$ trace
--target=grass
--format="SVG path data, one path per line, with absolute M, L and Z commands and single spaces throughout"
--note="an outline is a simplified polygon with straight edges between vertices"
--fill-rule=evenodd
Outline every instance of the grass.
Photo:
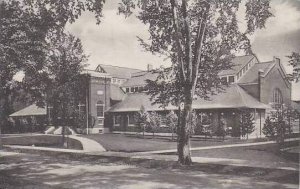
M 95 134 L 91 135 L 80 135 L 82 136 L 96 141 L 100 143 L 105 149 L 109 151 L 122 152 L 136 152 L 151 151 L 164 150 L 175 149 L 177 148 L 177 144 L 176 140 L 171 141 L 171 137 L 157 137 L 147 136 L 143 137 L 138 135 L 114 134 Z M 213 146 L 217 145 L 232 144 L 249 142 L 253 142 L 256 140 L 250 140 L 246 141 L 237 139 L 229 138 L 224 140 L 216 138 L 209 139 L 201 138 L 191 138 L 191 146 L 194 147 Z
M 3 145 L 14 145 L 31 146 L 48 147 L 61 148 L 61 146 L 62 136 L 58 135 L 60 136 L 52 135 L 54 136 L 42 135 L 28 135 L 24 136 L 18 136 L 12 137 L 14 136 L 0 138 Z M 82 150 L 83 148 L 81 142 L 78 141 L 74 139 L 65 137 L 68 142 L 68 148 L 71 149 L 75 149 Z

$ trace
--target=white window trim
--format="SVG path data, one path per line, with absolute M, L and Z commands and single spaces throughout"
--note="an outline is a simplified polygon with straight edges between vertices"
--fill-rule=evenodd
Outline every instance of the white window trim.
M 128 122 L 128 126 L 132 127 L 136 125 L 134 124 L 130 124 L 130 120 L 129 122 L 130 118 L 129 120 L 129 115 L 127 115 Z

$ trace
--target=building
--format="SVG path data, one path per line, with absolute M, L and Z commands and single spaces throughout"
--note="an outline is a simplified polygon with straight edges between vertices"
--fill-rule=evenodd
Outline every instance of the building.
M 274 104 L 284 104 L 289 107 L 291 100 L 291 85 L 288 80 L 284 69 L 281 64 L 279 59 L 275 57 L 272 61 L 266 62 L 259 62 L 257 58 L 252 55 L 236 57 L 232 61 L 233 69 L 221 71 L 219 75 L 223 82 L 230 85 L 225 91 L 211 97 L 210 100 L 204 100 L 199 98 L 194 101 L 193 106 L 201 120 L 211 120 L 205 123 L 211 125 L 212 131 L 216 131 L 220 126 L 222 121 L 224 129 L 228 130 L 232 133 L 239 133 L 238 120 L 238 116 L 241 110 L 247 109 L 252 111 L 255 119 L 255 130 L 250 137 L 262 137 L 262 128 L 266 117 Z M 176 111 L 178 108 L 171 105 L 163 109 L 158 105 L 152 105 L 148 95 L 145 92 L 147 91 L 146 84 L 146 79 L 153 80 L 158 76 L 150 70 L 153 68 L 149 65 L 145 71 L 141 70 L 100 64 L 95 70 L 85 70 L 83 74 L 89 74 L 89 84 L 85 102 L 80 104 L 77 108 L 82 108 L 95 119 L 95 124 L 87 130 L 91 133 L 102 133 L 110 130 L 131 131 L 137 131 L 134 115 L 143 105 L 147 111 L 153 111 L 158 112 L 163 117 L 171 110 Z
M 254 116 L 255 122 L 255 130 L 250 137 L 263 137 L 262 128 L 266 117 L 270 111 L 271 107 L 275 104 L 284 104 L 290 107 L 291 97 L 291 85 L 287 79 L 285 71 L 281 64 L 279 59 L 274 57 L 273 61 L 265 62 L 259 62 L 257 58 L 252 55 L 236 57 L 232 61 L 233 67 L 229 70 L 222 71 L 219 75 L 224 83 L 229 83 L 229 87 L 225 91 L 211 97 L 210 100 L 196 99 L 193 103 L 193 108 L 202 119 L 209 119 L 212 130 L 214 133 L 220 126 L 221 121 L 225 130 L 228 130 L 232 133 L 239 133 L 238 121 L 239 111 L 246 109 L 251 110 Z M 163 116 L 171 110 L 177 110 L 178 108 L 173 106 L 169 106 L 163 109 L 156 105 L 152 105 L 148 95 L 145 92 L 146 79 L 154 79 L 158 76 L 150 72 L 145 71 L 133 74 L 132 77 L 122 84 L 121 87 L 125 93 L 124 97 L 122 101 L 112 106 L 109 111 L 113 116 L 113 130 L 130 131 L 136 131 L 135 127 L 134 113 L 140 110 L 143 105 L 147 111 L 154 111 L 158 112 Z

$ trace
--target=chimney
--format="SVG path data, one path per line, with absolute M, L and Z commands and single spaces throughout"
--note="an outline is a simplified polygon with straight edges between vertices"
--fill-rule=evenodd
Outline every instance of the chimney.
M 258 72 L 258 100 L 261 101 L 261 80 L 262 76 L 264 73 L 265 72 L 261 69 L 259 69 Z
M 273 56 L 273 59 L 274 63 L 275 63 L 278 64 L 276 63 L 280 64 L 280 58 L 275 56 Z
M 152 69 L 153 71 L 153 65 L 151 64 L 147 64 L 147 70 L 149 73 Z

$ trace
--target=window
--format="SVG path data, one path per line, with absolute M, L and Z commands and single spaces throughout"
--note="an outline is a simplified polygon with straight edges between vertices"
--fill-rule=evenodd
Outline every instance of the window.
M 126 88 L 126 93 L 129 93 L 129 88 Z
M 230 80 L 227 82 L 231 83 L 234 83 L 234 76 L 229 76 L 228 80 Z
M 81 103 L 79 103 L 78 106 L 78 111 L 80 115 L 85 115 L 86 112 L 86 108 L 85 104 Z
M 139 87 L 139 92 L 142 92 L 144 90 L 143 87 Z
M 148 88 L 147 87 L 143 87 L 143 91 L 146 92 L 148 91 Z
M 273 91 L 273 100 L 272 98 L 273 103 L 278 104 L 282 104 L 283 102 L 282 94 L 280 90 L 277 88 Z
M 134 91 L 134 87 L 131 87 L 130 90 L 131 93 L 135 92 Z
M 227 85 L 227 77 L 222 77 L 221 79 L 221 83 L 225 85 L 226 83 Z
M 116 83 L 116 79 L 114 77 L 112 80 L 112 83 Z
M 103 125 L 103 119 L 99 118 L 98 121 L 98 125 Z
M 98 101 L 96 105 L 97 113 L 97 117 L 104 117 L 104 105 L 103 101 L 99 100 L 101 101 Z
M 138 92 L 138 87 L 135 87 L 134 92 Z
M 135 121 L 134 116 L 133 114 L 129 114 L 128 117 L 128 125 L 135 125 Z
M 161 116 L 161 127 L 166 127 L 167 126 L 166 123 L 167 121 L 166 116 L 162 115 L 164 116 Z
M 114 118 L 114 125 L 120 125 L 121 121 L 121 116 L 119 115 L 115 115 Z

